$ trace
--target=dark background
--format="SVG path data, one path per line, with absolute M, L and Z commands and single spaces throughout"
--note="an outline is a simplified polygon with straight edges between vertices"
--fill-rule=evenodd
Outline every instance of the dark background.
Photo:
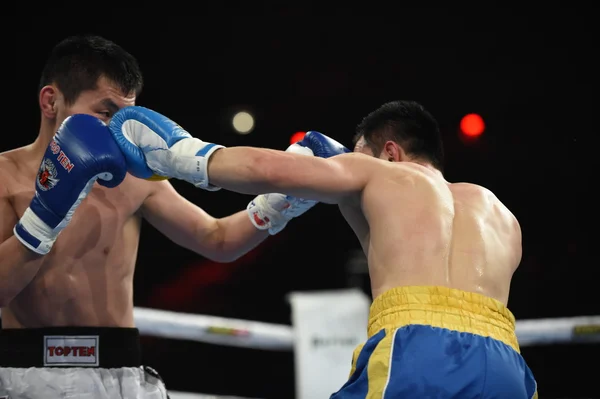
M 593 41 L 592 6 L 577 9 L 573 3 L 526 10 L 522 8 L 377 9 L 338 9 L 306 6 L 207 11 L 208 6 L 198 3 L 203 15 L 164 15 L 159 8 L 147 12 L 119 9 L 118 5 L 85 3 L 91 10 L 75 12 L 71 9 L 51 15 L 12 15 L 3 26 L 2 88 L 5 129 L 0 150 L 28 144 L 38 132 L 37 85 L 42 66 L 52 46 L 69 34 L 97 33 L 115 41 L 138 57 L 147 83 L 138 103 L 170 116 L 197 137 L 228 146 L 249 145 L 285 149 L 295 131 L 319 130 L 348 145 L 359 120 L 384 102 L 397 99 L 418 100 L 438 118 L 446 141 L 446 178 L 451 181 L 469 181 L 489 188 L 516 214 L 522 225 L 524 251 L 522 263 L 514 277 L 509 306 L 518 319 L 600 314 L 597 291 L 598 259 L 592 258 L 590 237 L 597 236 L 594 226 L 596 201 L 591 195 L 595 134 L 594 112 L 597 45 Z M 143 231 L 135 283 L 135 302 L 139 306 L 290 324 L 290 310 L 284 296 L 291 291 L 347 287 L 346 263 L 359 244 L 334 206 L 320 205 L 252 252 L 233 264 L 215 264 L 175 246 L 146 224 Z M 144 341 L 146 363 L 159 369 L 170 389 L 269 398 L 294 398 L 293 354 L 226 347 L 146 337 Z M 538 380 L 541 397 L 598 397 L 598 345 L 523 347 L 523 354 Z M 216 217 L 225 216 L 244 208 L 250 197 L 222 191 L 211 193 L 174 181 L 179 192 Z M 470 111 L 481 114 L 488 128 L 478 142 L 466 143 L 458 135 L 459 120 Z M 247 136 L 236 135 L 228 124 L 234 110 L 249 108 L 258 120 L 256 130 Z M 587 221 L 585 229 L 579 229 L 578 212 Z

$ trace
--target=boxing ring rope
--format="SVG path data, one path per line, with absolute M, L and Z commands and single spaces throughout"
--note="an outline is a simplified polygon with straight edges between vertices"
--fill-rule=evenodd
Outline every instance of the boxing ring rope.
M 294 331 L 292 326 L 210 316 L 136 307 L 134 311 L 135 320 L 137 327 L 143 335 L 173 339 L 187 340 L 213 344 L 268 350 L 288 351 L 294 349 Z M 555 318 L 524 320 L 516 320 L 516 333 L 521 346 L 575 343 L 591 343 L 600 342 L 600 315 L 595 316 L 582 316 L 566 318 Z M 233 397 L 215 396 L 177 392 L 171 392 L 172 399 L 234 399 Z

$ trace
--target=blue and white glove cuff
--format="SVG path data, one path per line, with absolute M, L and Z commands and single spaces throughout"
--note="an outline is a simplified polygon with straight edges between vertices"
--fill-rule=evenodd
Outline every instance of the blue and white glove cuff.
M 14 235 L 22 244 L 35 253 L 42 255 L 49 253 L 58 235 L 59 231 L 55 231 L 58 229 L 53 229 L 44 222 L 29 208 L 27 208 L 22 217 L 16 225 L 13 230 Z
M 214 186 L 209 183 L 207 166 L 209 159 L 218 149 L 225 148 L 224 146 L 211 143 L 204 142 L 196 138 L 186 138 L 180 140 L 169 148 L 158 148 L 147 151 L 145 155 L 147 164 L 149 168 L 159 175 L 172 177 L 186 181 L 197 187 L 210 191 L 216 191 L 221 188 Z M 168 170 L 163 170 L 168 165 Z

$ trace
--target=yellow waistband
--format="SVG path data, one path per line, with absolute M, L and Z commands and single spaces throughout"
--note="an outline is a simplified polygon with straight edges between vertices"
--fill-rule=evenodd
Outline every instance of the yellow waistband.
M 499 301 L 479 294 L 437 286 L 411 286 L 393 288 L 376 297 L 371 305 L 368 330 L 369 338 L 382 329 L 393 329 L 412 324 L 426 325 L 490 337 L 504 343 L 519 352 L 519 347 L 515 331 L 515 319 L 512 313 Z

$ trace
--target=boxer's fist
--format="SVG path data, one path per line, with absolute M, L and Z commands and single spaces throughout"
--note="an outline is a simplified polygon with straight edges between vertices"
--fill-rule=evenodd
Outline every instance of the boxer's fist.
M 26 247 L 39 254 L 43 255 L 49 252 L 61 231 L 68 225 L 76 209 L 88 194 L 95 182 L 110 188 L 115 187 L 123 181 L 127 172 L 126 162 L 119 148 L 112 138 L 107 126 L 100 120 L 90 115 L 78 114 L 67 118 L 61 125 L 46 150 L 37 175 L 35 185 L 35 194 L 27 210 L 14 228 L 14 234 Z
M 191 136 L 187 131 L 170 119 L 156 112 L 146 108 L 137 106 L 131 106 L 122 109 L 113 116 L 109 125 L 110 130 L 117 143 L 125 155 L 130 173 L 135 176 L 143 179 L 156 180 L 163 178 L 175 178 L 187 181 L 198 187 L 212 191 L 220 189 L 211 185 L 208 180 L 207 167 L 209 158 L 215 151 L 223 146 L 205 142 Z
M 287 224 L 290 220 L 303 214 L 311 208 L 316 205 L 317 202 L 313 200 L 306 200 L 295 197 L 277 193 L 271 193 L 258 196 L 248 204 L 247 211 L 251 221 L 256 228 L 260 230 L 268 230 L 271 235 L 279 233 Z
M 328 158 L 333 156 L 351 152 L 351 151 L 338 142 L 321 133 L 314 131 L 308 131 L 303 139 L 288 147 L 287 151 L 308 155 L 312 155 L 323 158 Z

